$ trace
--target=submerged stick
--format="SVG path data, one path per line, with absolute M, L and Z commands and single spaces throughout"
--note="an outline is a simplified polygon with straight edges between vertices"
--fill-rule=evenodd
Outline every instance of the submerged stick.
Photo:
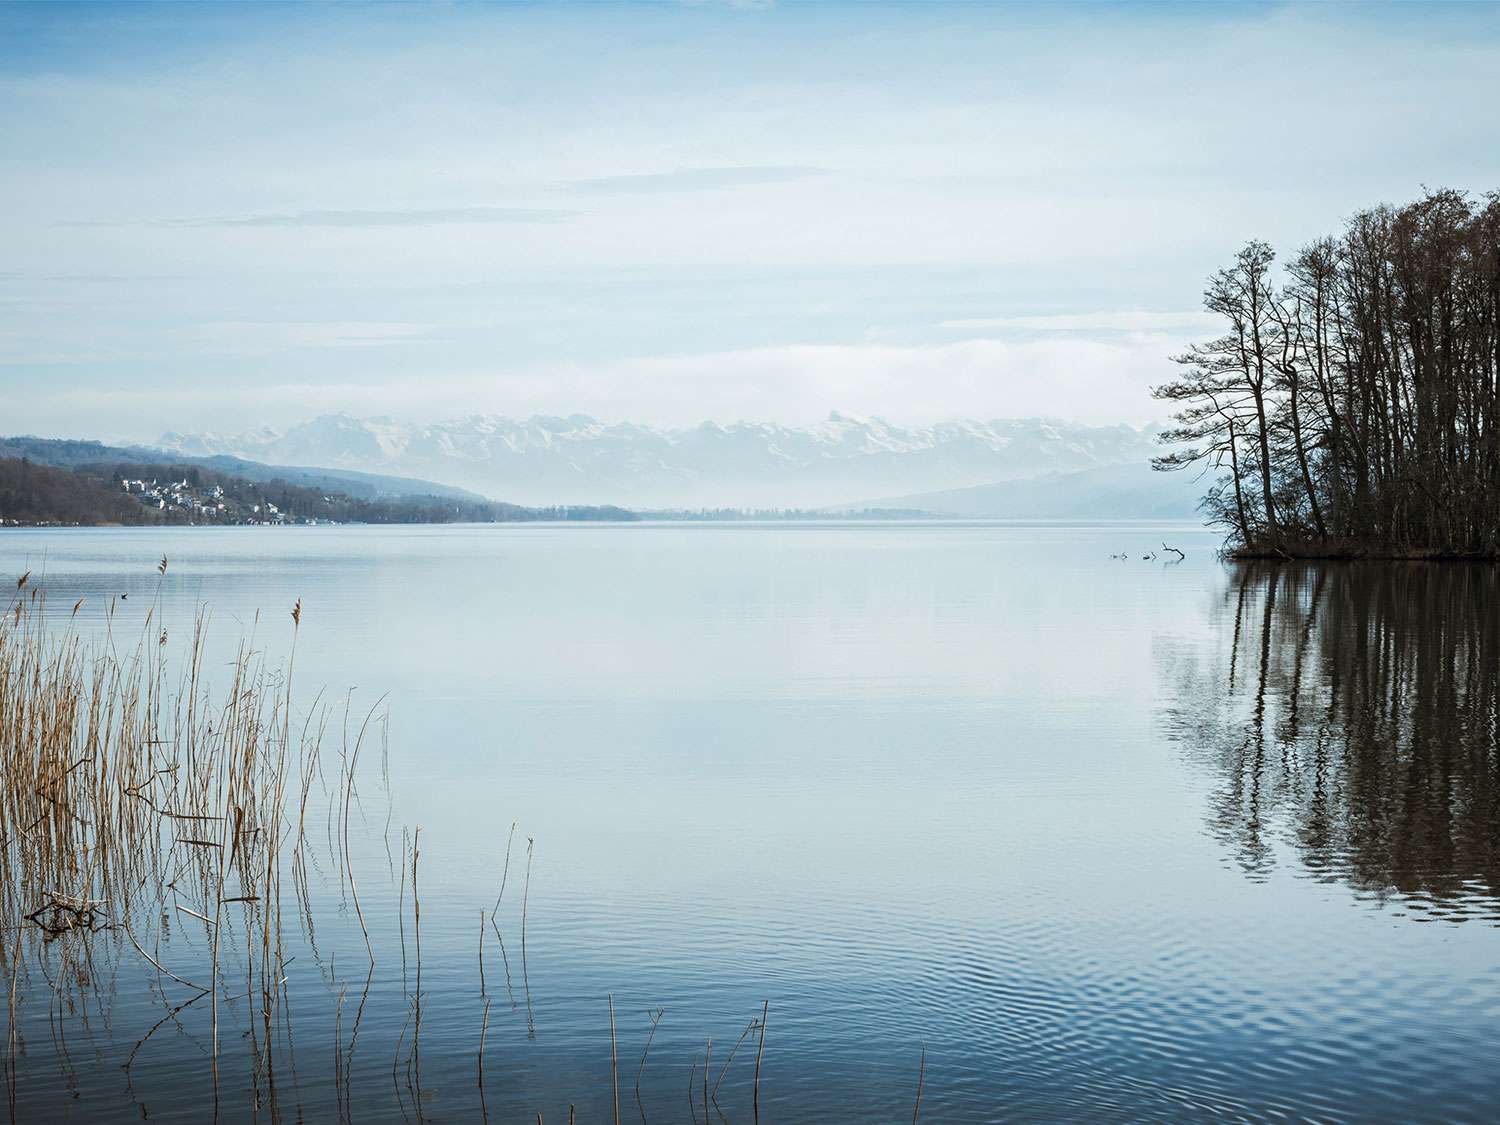
M 119 927 L 126 933 L 127 938 L 141 956 L 160 972 L 189 988 L 197 989 L 201 992 L 207 992 L 208 990 L 179 976 L 167 969 L 141 947 L 129 930 L 128 925 Z
M 651 1028 L 643 1050 L 634 1086 L 637 1105 L 644 1125 L 646 1121 L 645 1111 L 641 1100 L 640 1085 L 650 1048 L 659 1023 L 666 1009 L 660 1006 L 651 1018 Z
M 508 835 L 501 884 L 495 904 L 490 915 L 492 923 L 498 910 L 505 891 L 508 878 L 512 846 L 517 823 L 513 821 Z
M 760 1024 L 759 1040 L 755 1063 L 753 1095 L 753 1117 L 755 1122 L 759 1122 L 759 1095 L 762 1061 L 765 1042 L 765 1031 L 768 1014 L 768 999 L 763 1002 L 763 1012 Z
M 529 885 L 532 861 L 534 850 L 534 838 L 528 837 L 527 869 L 523 889 L 523 903 L 521 923 L 521 939 L 524 967 L 525 961 L 527 925 L 527 911 L 529 899 Z
M 615 1021 L 612 994 L 607 997 L 609 1006 L 611 1051 L 611 1066 L 614 1124 L 619 1125 L 620 1120 L 618 1086 L 618 1072 L 617 1049 Z
M 523 902 L 521 922 L 521 945 L 523 976 L 523 985 L 525 994 L 527 1011 L 528 1037 L 535 1038 L 534 1014 L 529 986 L 529 972 L 527 956 L 527 925 L 529 894 L 529 885 L 534 845 L 534 838 L 528 837 L 528 847 L 526 876 L 523 888 Z
M 717 1092 L 728 1071 L 739 1048 L 750 1033 L 756 1030 L 757 1025 L 756 1021 L 752 1019 L 734 1045 L 721 1069 L 713 1087 L 711 1097 L 717 1104 Z
M 350 803 L 355 785 L 355 771 L 367 728 L 376 709 L 382 701 L 378 699 L 375 705 L 367 714 L 356 738 L 354 748 L 347 765 L 347 773 L 344 779 L 344 799 L 342 813 L 342 859 L 341 873 L 347 876 L 353 902 L 372 967 L 375 961 L 370 935 L 362 912 L 350 856 L 349 841 L 349 825 Z M 294 615 L 300 624 L 300 604 L 299 598 Z
M 490 1001 L 487 997 L 484 1006 L 477 1060 L 477 1080 L 483 1120 L 488 1121 L 487 1107 L 485 1099 L 484 1078 L 484 1053 L 490 1010 Z
M 408 835 L 403 827 L 401 876 L 398 894 L 398 924 L 402 961 L 403 995 L 406 995 L 408 988 L 408 963 L 404 924 L 405 908 L 406 878 L 408 869 L 407 858 Z
M 484 956 L 485 917 L 482 909 L 480 910 L 479 927 L 478 961 L 481 998 L 485 998 L 486 994 L 484 963 Z
M 420 835 L 421 827 L 417 826 L 414 833 L 412 851 L 412 890 L 414 922 L 415 967 L 413 1054 L 419 1059 L 419 1045 L 422 1010 L 422 957 L 419 890 L 418 889 L 418 870 Z
M 925 1079 L 925 1043 L 922 1048 L 919 1064 L 919 1074 L 914 1108 L 912 1121 L 913 1125 L 917 1125 Z
M 704 1116 L 705 1123 L 710 1120 L 709 1113 L 708 1079 L 711 1060 L 712 1041 L 711 1036 L 706 1043 L 702 1080 L 702 1092 Z

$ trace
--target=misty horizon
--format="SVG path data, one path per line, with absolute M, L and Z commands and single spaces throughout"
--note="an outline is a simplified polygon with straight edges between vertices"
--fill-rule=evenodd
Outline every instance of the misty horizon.
M 586 415 L 536 415 L 522 419 L 480 413 L 427 424 L 344 413 L 321 415 L 291 427 L 253 427 L 237 432 L 165 432 L 144 445 L 192 457 L 232 456 L 272 465 L 323 466 L 426 480 L 510 502 L 536 505 L 609 503 L 628 508 L 796 508 L 859 505 L 879 499 L 1119 466 L 1145 467 L 1156 451 L 1156 427 L 1088 426 L 1056 419 L 959 419 L 914 428 L 835 412 L 808 427 L 767 422 L 701 423 L 681 428 L 605 422 Z M 1143 496 L 1152 490 L 1136 482 L 1137 501 L 1155 509 Z
M 833 408 L 821 417 L 808 420 L 750 417 L 705 417 L 683 424 L 664 424 L 623 416 L 602 416 L 586 411 L 552 412 L 530 412 L 478 411 L 425 418 L 403 418 L 395 415 L 362 413 L 356 410 L 337 410 L 289 418 L 279 423 L 267 423 L 217 430 L 160 430 L 158 438 L 195 436 L 212 433 L 218 436 L 240 437 L 266 433 L 281 434 L 326 419 L 344 419 L 361 422 L 419 427 L 476 421 L 500 421 L 524 424 L 542 422 L 583 423 L 608 427 L 638 427 L 668 433 L 683 433 L 702 428 L 763 428 L 812 429 L 823 423 L 857 422 L 878 424 L 900 429 L 927 429 L 971 423 L 1009 423 L 1032 422 L 1067 425 L 1077 424 L 1059 416 L 1036 415 L 948 416 L 921 422 Z M 1139 432 L 1153 432 L 1162 428 L 1161 423 L 1151 422 L 1137 425 L 1122 421 L 1087 425 L 1098 429 L 1123 428 Z M 103 441 L 132 441 L 122 434 L 94 438 Z M 55 435 L 36 434 L 31 436 L 46 437 Z

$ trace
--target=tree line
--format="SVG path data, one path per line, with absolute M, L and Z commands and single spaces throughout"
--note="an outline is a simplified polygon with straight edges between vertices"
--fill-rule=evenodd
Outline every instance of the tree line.
M 1161 438 L 1176 448 L 1154 460 L 1156 469 L 1206 468 L 1214 480 L 1202 504 L 1212 521 L 1228 527 L 1241 555 L 1500 555 L 1500 191 L 1474 199 L 1459 191 L 1440 189 L 1402 207 L 1380 206 L 1354 214 L 1341 232 L 1305 245 L 1278 271 L 1272 246 L 1253 240 L 1207 282 L 1205 308 L 1223 317 L 1226 331 L 1174 358 L 1179 376 L 1154 389 L 1155 397 L 1177 404 L 1175 423 Z
M 529 507 L 493 501 L 434 496 L 366 499 L 277 480 L 260 482 L 190 464 L 136 462 L 80 464 L 67 468 L 37 464 L 25 458 L 0 458 L 0 523 L 92 525 L 105 524 L 236 524 L 269 522 L 271 504 L 285 520 L 379 524 L 638 520 L 637 514 L 610 506 Z M 167 487 L 172 482 L 185 482 L 193 499 L 203 500 L 213 488 L 222 490 L 208 510 L 148 504 L 138 492 L 126 492 L 122 482 L 140 480 Z
M 101 480 L 81 476 L 68 470 L 34 463 L 27 459 L 0 458 L 0 524 L 116 524 L 133 525 L 163 522 L 138 502 Z
M 352 496 L 344 492 L 296 484 L 279 479 L 256 481 L 193 464 L 131 462 L 120 464 L 88 464 L 77 466 L 77 473 L 105 478 L 117 485 L 126 480 L 184 481 L 197 491 L 221 487 L 227 514 L 221 522 L 242 522 L 254 515 L 263 520 L 269 503 L 288 519 L 377 524 L 469 523 L 560 521 L 628 521 L 640 518 L 627 510 L 604 505 L 531 507 L 496 501 L 433 495 L 366 498 Z

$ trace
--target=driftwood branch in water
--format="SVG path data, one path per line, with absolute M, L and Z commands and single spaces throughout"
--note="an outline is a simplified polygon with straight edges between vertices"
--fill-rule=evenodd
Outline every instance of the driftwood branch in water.
M 1168 551 L 1177 555 L 1179 560 L 1185 559 L 1185 553 L 1177 548 L 1169 546 L 1164 543 L 1162 545 L 1164 551 Z

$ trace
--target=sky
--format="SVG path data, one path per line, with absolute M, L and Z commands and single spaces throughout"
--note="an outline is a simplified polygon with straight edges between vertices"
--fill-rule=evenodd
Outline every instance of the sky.
M 949 418 L 1049 416 L 1084 422 L 1145 424 L 1163 416 L 1148 387 L 1171 374 L 1170 355 L 1215 328 L 1199 307 L 1203 280 L 1251 237 L 1291 250 L 1369 204 L 1410 200 L 1426 187 L 1500 189 L 1500 6 L 827 4 L 0 5 L 0 432 L 147 441 L 167 430 L 236 432 L 341 411 L 423 423 L 473 414 L 574 414 L 665 425 L 758 420 L 805 424 L 834 411 L 916 425 Z

